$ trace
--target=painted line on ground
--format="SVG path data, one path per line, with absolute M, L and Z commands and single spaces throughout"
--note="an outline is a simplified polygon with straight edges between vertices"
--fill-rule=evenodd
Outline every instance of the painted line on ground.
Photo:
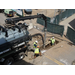
M 59 65 L 66 65 L 53 58 L 51 58 L 47 56 L 44 56 L 47 58 L 51 60 Z

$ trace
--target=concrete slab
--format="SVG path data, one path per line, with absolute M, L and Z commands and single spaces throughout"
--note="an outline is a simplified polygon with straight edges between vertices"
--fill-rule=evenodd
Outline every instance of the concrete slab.
M 75 14 L 73 14 L 73 15 L 63 21 L 60 22 L 59 25 L 64 25 L 64 33 L 66 36 L 67 28 L 68 26 L 72 28 L 69 23 L 70 22 L 74 19 L 75 19 Z
M 61 42 L 54 47 L 53 47 L 49 50 L 46 51 L 48 52 L 44 53 L 50 57 L 52 57 L 57 60 L 66 65 L 71 65 L 73 63 L 71 62 L 75 60 L 75 49 L 74 51 L 75 46 L 71 46 L 66 43 L 68 42 L 63 41 Z
M 34 60 L 33 64 L 38 65 L 56 65 L 58 64 L 54 62 L 43 55 L 44 56 L 38 57 L 35 59 L 34 58 L 35 62 Z M 39 58 L 40 58 L 40 59 L 39 60 Z
M 67 45 L 67 42 L 63 41 L 53 47 L 47 50 L 45 50 L 47 51 L 43 53 L 41 57 L 40 56 L 36 58 L 29 61 L 27 62 L 35 65 L 71 65 L 72 63 L 75 59 L 75 46 L 72 45 L 71 47 L 68 43 Z

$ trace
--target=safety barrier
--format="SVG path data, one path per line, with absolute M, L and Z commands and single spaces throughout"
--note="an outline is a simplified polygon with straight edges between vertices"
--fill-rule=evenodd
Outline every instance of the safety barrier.
M 57 24 L 53 24 L 53 23 L 47 22 L 47 30 L 48 32 L 55 33 L 55 34 L 58 34 L 62 36 L 64 31 L 64 26 L 62 26 Z M 68 29 L 67 29 L 66 37 L 75 44 L 75 30 L 72 29 L 72 28 L 68 27 Z M 42 22 L 40 23 L 41 19 L 38 19 L 37 21 L 40 20 L 39 22 L 41 25 L 45 25 L 45 23 L 43 24 L 43 22 L 44 20 L 42 20 Z M 41 23 L 42 23 L 42 24 Z
M 58 34 L 62 36 L 63 35 L 64 27 L 65 26 L 56 25 L 58 24 L 53 24 L 48 21 L 47 22 L 47 31 L 53 33 Z M 44 20 L 39 18 L 37 19 L 37 23 L 38 23 L 44 26 L 45 24 Z
M 67 9 L 67 10 L 54 17 L 53 20 L 51 18 L 47 17 L 47 31 L 51 32 L 52 33 L 58 34 L 62 36 L 64 31 L 64 26 L 62 26 L 58 25 L 60 21 L 61 21 L 69 17 L 75 13 L 75 9 Z M 38 18 L 37 20 L 37 24 L 38 23 L 42 25 L 45 25 L 45 23 L 43 19 L 42 18 Z M 67 37 L 71 35 L 70 33 L 70 35 L 68 34 L 70 30 L 71 32 L 73 31 L 69 28 L 68 28 L 66 36 L 67 36 Z M 69 37 L 70 40 L 75 41 L 73 39 Z M 52 21 L 52 22 L 51 23 L 51 21 Z
M 71 29 L 73 28 L 68 27 L 66 37 L 75 44 L 75 30 Z
M 43 18 L 37 18 L 37 23 L 42 24 L 40 25 L 45 25 L 45 20 L 44 22 Z M 47 17 L 47 22 L 50 22 L 51 18 Z M 38 13 L 37 14 L 38 16 Z
M 62 37 L 64 30 L 64 26 L 59 26 L 61 25 L 54 24 L 47 22 L 47 31 L 52 33 L 61 35 Z
M 45 21 L 41 18 L 37 18 L 37 23 L 43 25 L 45 25 Z
M 54 16 L 56 17 L 51 18 L 51 19 L 50 23 L 57 24 L 59 24 L 60 18 L 60 16 L 58 15 Z
M 53 23 L 55 24 L 59 24 L 59 22 L 64 20 L 65 19 L 69 17 L 75 13 L 75 9 L 67 9 L 67 10 L 54 17 L 54 19 Z
M 75 9 L 67 9 L 67 10 L 63 12 L 58 15 L 57 15 L 53 18 L 53 22 L 51 22 L 52 19 L 48 17 L 47 16 L 47 21 L 52 23 L 55 24 L 59 24 L 59 22 L 64 20 L 65 19 L 69 17 L 75 13 Z M 38 23 L 43 25 L 44 24 L 44 20 L 41 18 L 42 19 L 38 18 L 37 20 L 37 24 Z

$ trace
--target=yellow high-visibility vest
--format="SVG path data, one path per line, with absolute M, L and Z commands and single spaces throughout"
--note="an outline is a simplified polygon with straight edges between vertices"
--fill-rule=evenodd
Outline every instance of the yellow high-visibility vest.
M 55 39 L 52 39 L 51 37 L 52 44 L 56 43 L 55 42 Z
M 39 53 L 39 48 L 36 48 L 34 53 L 38 53 L 37 54 Z

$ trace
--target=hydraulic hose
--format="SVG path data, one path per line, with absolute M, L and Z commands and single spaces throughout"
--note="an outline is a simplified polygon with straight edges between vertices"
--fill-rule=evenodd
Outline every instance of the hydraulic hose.
M 42 37 L 43 47 L 44 45 L 44 39 L 42 34 L 41 33 L 37 33 L 37 34 L 32 35 L 32 37 L 38 36 L 38 35 Z

